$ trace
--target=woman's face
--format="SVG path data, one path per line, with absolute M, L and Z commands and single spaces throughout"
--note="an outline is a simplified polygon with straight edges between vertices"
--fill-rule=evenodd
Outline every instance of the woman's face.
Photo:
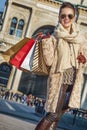
M 73 9 L 66 7 L 67 8 L 63 8 L 61 11 L 60 16 L 59 14 L 59 19 L 60 23 L 64 26 L 63 27 L 67 29 L 71 27 L 72 24 L 75 20 L 74 12 Z

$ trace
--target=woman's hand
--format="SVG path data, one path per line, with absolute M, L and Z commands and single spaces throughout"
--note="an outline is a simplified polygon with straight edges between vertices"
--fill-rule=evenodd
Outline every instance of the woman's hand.
M 78 59 L 78 63 L 86 64 L 84 63 L 86 63 L 86 59 L 84 55 L 83 55 L 81 51 L 77 58 Z

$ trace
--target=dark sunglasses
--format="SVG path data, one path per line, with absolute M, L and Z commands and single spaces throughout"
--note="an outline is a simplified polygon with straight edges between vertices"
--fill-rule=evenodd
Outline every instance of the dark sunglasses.
M 62 14 L 60 15 L 61 19 L 63 19 L 67 17 L 70 19 L 73 19 L 74 15 L 70 14 L 66 15 L 67 14 Z

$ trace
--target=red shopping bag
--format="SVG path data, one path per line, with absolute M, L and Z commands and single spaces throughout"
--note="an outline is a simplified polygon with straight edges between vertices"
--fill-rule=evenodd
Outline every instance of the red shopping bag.
M 15 66 L 16 66 L 16 68 L 20 69 L 20 66 L 22 63 L 27 54 L 30 50 L 35 42 L 36 41 L 32 38 L 26 43 L 25 44 L 22 49 L 19 50 L 17 54 L 16 52 L 16 54 L 10 61 L 11 64 Z
M 31 39 L 26 37 L 25 38 L 19 41 L 14 45 L 5 51 L 1 54 L 5 61 L 5 62 L 10 63 L 10 60 L 18 53 L 21 48 L 23 48 L 23 46 Z

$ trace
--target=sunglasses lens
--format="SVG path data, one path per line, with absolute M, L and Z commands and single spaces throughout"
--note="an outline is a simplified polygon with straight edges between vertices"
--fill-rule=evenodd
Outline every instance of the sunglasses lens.
M 67 16 L 64 14 L 63 14 L 61 15 L 61 19 L 63 19 Z
M 71 14 L 69 15 L 68 16 L 69 19 L 73 19 L 74 16 Z
M 70 14 L 69 15 L 63 14 L 59 17 L 61 17 L 61 19 L 63 19 L 67 17 L 70 19 L 73 19 L 74 15 Z

